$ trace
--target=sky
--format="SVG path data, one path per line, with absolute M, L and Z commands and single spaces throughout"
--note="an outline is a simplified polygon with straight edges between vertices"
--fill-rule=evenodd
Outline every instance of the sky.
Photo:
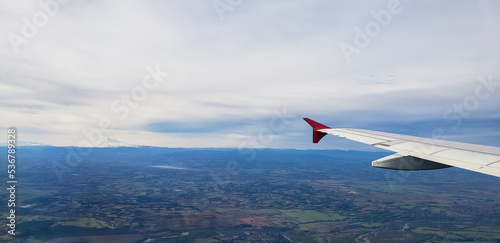
M 299 1 L 295 0 L 255 1 L 246 0 L 178 1 L 11 1 L 1 0 L 0 8 L 0 130 L 17 127 L 19 140 L 62 146 L 91 145 L 108 136 L 131 144 L 173 147 L 253 147 L 270 148 L 372 150 L 370 146 L 331 136 L 324 138 L 320 144 L 311 144 L 311 129 L 301 118 L 308 117 L 335 128 L 360 128 L 427 137 L 436 137 L 457 141 L 500 146 L 500 10 L 500 1 Z

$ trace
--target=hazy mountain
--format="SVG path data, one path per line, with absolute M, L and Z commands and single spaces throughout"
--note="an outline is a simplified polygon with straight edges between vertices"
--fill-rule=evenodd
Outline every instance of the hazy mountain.
M 39 143 L 26 141 L 17 141 L 15 145 L 18 146 L 51 146 L 51 145 Z M 1 143 L 0 146 L 7 146 L 7 143 Z
M 108 137 L 107 137 L 98 145 L 94 147 L 139 147 L 139 145 L 131 144 L 119 141 L 119 140 Z

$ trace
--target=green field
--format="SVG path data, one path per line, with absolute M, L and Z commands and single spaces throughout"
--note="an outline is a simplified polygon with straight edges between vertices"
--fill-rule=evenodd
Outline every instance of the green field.
M 345 217 L 336 213 L 326 212 L 325 213 L 312 210 L 280 210 L 283 214 L 299 222 L 300 223 L 304 223 L 320 221 L 332 221 L 341 220 L 345 218 Z

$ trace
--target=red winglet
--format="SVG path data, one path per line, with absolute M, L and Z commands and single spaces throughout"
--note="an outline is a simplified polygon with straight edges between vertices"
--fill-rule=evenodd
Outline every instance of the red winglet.
M 303 118 L 313 129 L 313 143 L 318 143 L 326 134 L 327 133 L 320 132 L 317 130 L 324 129 L 331 129 L 331 128 L 315 121 L 308 118 Z

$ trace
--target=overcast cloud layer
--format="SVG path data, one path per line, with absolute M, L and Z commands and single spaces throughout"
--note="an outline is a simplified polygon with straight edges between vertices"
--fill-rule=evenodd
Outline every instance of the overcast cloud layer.
M 113 123 L 114 130 L 103 130 L 104 135 L 132 144 L 180 147 L 239 147 L 371 149 L 367 146 L 332 137 L 325 138 L 320 144 L 311 145 L 311 130 L 301 117 L 310 117 L 333 127 L 363 128 L 428 137 L 437 129 L 443 130 L 447 139 L 500 146 L 500 3 L 496 1 L 292 1 L 215 1 L 70 1 L 45 8 L 37 1 L 0 1 L 0 118 L 0 128 L 18 127 L 20 140 L 57 145 L 81 145 L 99 137 L 97 130 L 102 122 Z M 345 47 L 350 45 L 352 53 L 346 56 Z M 150 77 L 147 88 L 143 82 L 144 77 Z M 150 75 L 155 72 L 162 75 L 156 79 Z M 360 30 L 365 37 L 360 45 Z M 377 18 L 380 13 L 391 13 Z

